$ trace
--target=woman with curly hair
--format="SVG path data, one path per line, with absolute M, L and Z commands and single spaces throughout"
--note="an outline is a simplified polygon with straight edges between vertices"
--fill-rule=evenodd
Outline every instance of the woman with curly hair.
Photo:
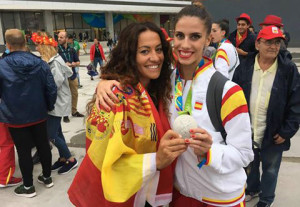
M 186 150 L 185 140 L 180 138 L 178 134 L 171 130 L 168 121 L 171 86 L 170 76 L 172 72 L 170 68 L 170 48 L 161 31 L 155 24 L 148 22 L 144 23 L 132 23 L 122 31 L 117 45 L 110 54 L 110 60 L 102 70 L 101 78 L 119 81 L 123 89 L 115 87 L 112 92 L 119 98 L 116 104 L 109 112 L 102 107 L 99 112 L 95 106 L 96 94 L 87 106 L 89 116 L 86 123 L 87 153 L 68 192 L 71 202 L 77 206 L 99 206 L 103 207 L 114 206 L 133 207 L 165 205 L 169 203 L 172 197 L 173 169 L 171 163 Z
M 191 138 L 187 140 L 190 143 L 186 151 L 179 156 L 176 163 L 174 185 L 176 188 L 173 193 L 173 199 L 169 206 L 172 207 L 193 206 L 202 207 L 210 207 L 223 206 L 240 207 L 245 206 L 245 193 L 246 175 L 244 169 L 253 159 L 250 118 L 249 117 L 247 103 L 242 90 L 238 85 L 224 78 L 215 68 L 211 59 L 203 57 L 204 48 L 209 45 L 212 23 L 210 15 L 203 6 L 194 4 L 183 8 L 177 15 L 175 20 L 174 41 L 174 50 L 178 59 L 178 63 L 170 78 L 173 85 L 173 98 L 172 102 L 169 106 L 170 118 L 169 117 L 171 127 L 176 129 L 176 120 L 180 119 L 182 115 L 187 113 L 194 118 L 197 123 L 197 127 L 190 129 L 188 136 Z M 209 97 L 215 96 L 217 91 L 221 92 L 219 98 L 219 107 L 215 98 L 214 102 L 220 111 L 216 112 L 214 117 L 209 113 L 209 107 L 214 107 L 212 102 L 209 101 Z M 225 80 L 219 89 L 209 92 L 209 86 L 212 80 L 221 80 Z M 101 84 L 111 85 L 107 82 L 101 81 L 98 87 L 99 97 L 106 91 L 105 87 L 100 87 Z M 218 119 L 223 129 L 219 130 L 216 126 L 213 117 Z M 103 101 L 100 106 L 104 105 Z

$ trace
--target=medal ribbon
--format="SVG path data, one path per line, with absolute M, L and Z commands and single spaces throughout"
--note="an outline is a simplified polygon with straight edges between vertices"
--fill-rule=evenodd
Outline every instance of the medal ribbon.
M 191 116 L 192 110 L 192 87 L 195 75 L 195 72 L 205 64 L 204 59 L 202 59 L 198 65 L 193 75 L 192 83 L 189 90 L 184 107 L 183 104 L 183 81 L 182 81 L 179 73 L 179 69 L 177 67 L 176 69 L 175 88 L 175 106 L 177 111 L 179 115 L 186 114 L 190 114 Z

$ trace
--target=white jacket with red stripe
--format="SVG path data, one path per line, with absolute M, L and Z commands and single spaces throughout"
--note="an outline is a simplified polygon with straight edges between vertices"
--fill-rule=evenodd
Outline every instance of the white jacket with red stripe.
M 222 43 L 221 44 L 219 48 L 217 49 L 215 58 L 214 63 L 215 68 L 226 77 L 230 79 L 231 80 L 233 76 L 234 72 L 236 68 L 240 63 L 239 59 L 238 54 L 235 47 L 233 46 L 229 40 L 227 40 Z
M 205 129 L 213 138 L 213 144 L 207 156 L 207 162 L 200 170 L 197 166 L 198 160 L 191 147 L 178 158 L 175 172 L 176 176 L 175 183 L 176 188 L 184 195 L 215 206 L 233 206 L 241 203 L 244 199 L 244 192 L 246 181 L 246 175 L 244 169 L 253 159 L 250 121 L 247 104 L 242 89 L 236 84 L 228 80 L 224 87 L 222 98 L 221 118 L 225 129 L 227 133 L 226 145 L 220 133 L 214 129 L 207 111 L 206 98 L 209 81 L 216 70 L 213 66 L 212 61 L 203 66 L 201 70 L 196 73 L 194 83 L 190 80 L 186 82 L 183 91 L 183 103 L 184 105 L 191 83 L 193 84 L 192 103 L 192 116 L 196 119 L 199 128 Z M 171 115 L 170 119 L 171 127 L 173 127 L 173 123 L 178 114 L 175 107 L 174 97 L 170 109 Z M 173 72 L 171 81 L 175 82 L 176 71 Z M 175 92 L 172 96 L 175 97 Z M 175 90 L 173 85 L 173 92 Z

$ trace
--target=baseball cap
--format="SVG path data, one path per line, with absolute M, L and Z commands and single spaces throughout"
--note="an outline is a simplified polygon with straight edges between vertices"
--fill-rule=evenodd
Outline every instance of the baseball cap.
M 280 38 L 285 39 L 283 35 L 283 34 L 280 29 L 277 28 L 279 27 L 273 26 L 268 26 L 266 27 L 260 31 L 258 35 L 256 40 L 260 40 L 258 39 L 263 38 L 267 40 L 268 40 L 276 38 Z

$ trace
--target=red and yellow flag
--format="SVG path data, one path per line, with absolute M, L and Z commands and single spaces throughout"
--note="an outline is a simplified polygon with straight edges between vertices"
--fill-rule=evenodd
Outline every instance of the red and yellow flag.
M 139 97 L 132 87 L 125 92 L 116 88 L 114 91 L 120 101 L 110 112 L 106 112 L 103 108 L 99 113 L 95 107 L 86 122 L 86 132 L 87 140 L 90 144 L 85 157 L 78 171 L 68 192 L 71 201 L 74 205 L 82 207 L 94 206 L 109 207 L 123 207 L 140 206 L 139 202 L 145 204 L 145 199 L 151 197 L 154 202 L 161 204 L 170 200 L 172 196 L 173 170 L 172 165 L 159 172 L 156 171 L 155 161 L 153 162 L 151 155 L 156 152 L 159 140 L 170 127 L 167 119 L 160 103 L 159 112 L 156 109 L 150 97 L 139 83 L 138 88 L 141 95 Z M 158 184 L 155 185 L 155 175 L 159 175 L 157 180 Z M 152 189 L 153 194 L 149 195 L 149 191 L 144 189 Z M 151 185 L 156 186 L 153 192 Z

